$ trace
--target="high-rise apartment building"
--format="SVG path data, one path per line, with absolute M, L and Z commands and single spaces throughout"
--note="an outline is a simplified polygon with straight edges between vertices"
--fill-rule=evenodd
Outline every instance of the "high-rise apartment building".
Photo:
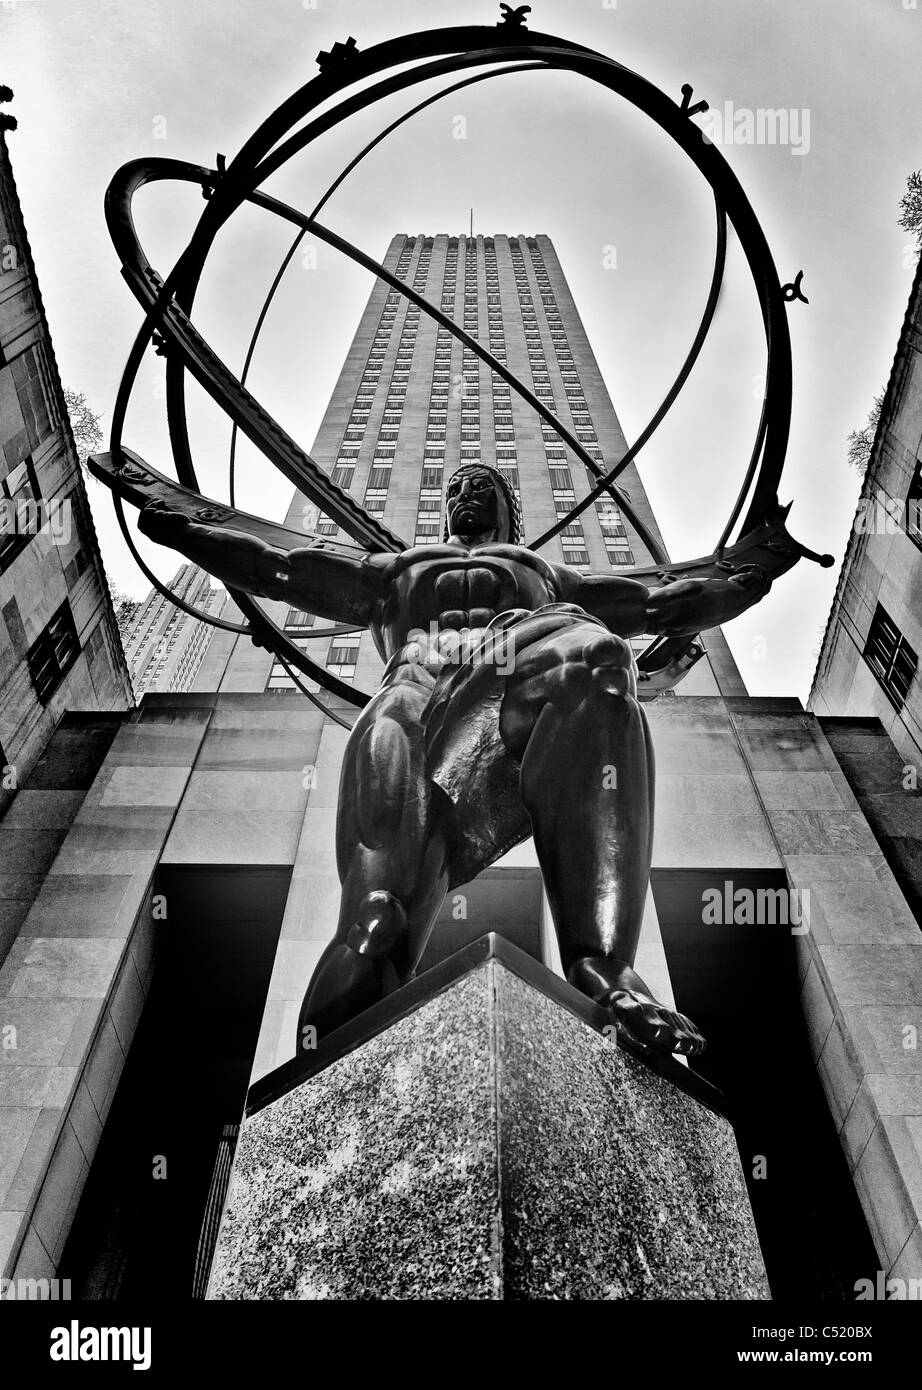
M 64 711 L 125 710 L 132 702 L 132 695 L 17 192 L 4 134 L 0 130 L 0 811 L 29 773 Z
M 535 539 L 584 497 L 597 480 L 565 445 L 559 434 L 469 349 L 381 280 L 374 286 L 314 444 L 313 457 L 374 516 L 411 544 L 426 545 L 442 539 L 446 480 L 460 463 L 481 460 L 499 469 L 518 495 L 527 536 Z M 610 469 L 627 452 L 626 440 L 550 237 L 544 236 L 397 236 L 392 238 L 383 264 L 476 338 L 554 413 L 603 469 Z M 653 559 L 614 501 L 604 496 L 565 528 L 541 553 L 585 572 L 632 568 Z M 368 689 L 375 684 L 382 666 L 369 637 L 359 633 L 326 640 L 310 614 L 273 607 L 295 641 L 339 675 Z M 249 690 L 294 688 L 286 669 L 246 643 L 219 633 L 196 689 Z M 745 688 L 721 631 L 703 634 L 707 656 L 677 689 L 683 695 L 745 695 Z M 663 541 L 637 469 L 632 463 L 618 479 L 644 525 Z M 296 494 L 285 521 L 289 527 L 334 536 L 338 529 Z
M 174 605 L 157 590 L 152 590 L 125 620 L 122 638 L 134 690 L 139 697 L 148 692 L 185 691 L 191 688 L 207 651 L 214 630 Z M 208 575 L 194 565 L 184 563 L 169 585 L 171 592 L 197 610 L 215 617 L 220 616 L 228 600 L 226 591 L 212 585 Z

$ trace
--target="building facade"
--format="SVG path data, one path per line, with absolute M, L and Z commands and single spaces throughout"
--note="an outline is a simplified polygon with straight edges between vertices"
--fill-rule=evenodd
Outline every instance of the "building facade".
M 875 717 L 907 763 L 918 765 L 922 756 L 922 684 L 917 667 L 922 646 L 922 347 L 922 259 L 916 273 L 882 409 L 809 698 L 809 708 L 819 715 Z
M 189 692 L 148 694 L 135 711 L 92 728 L 65 720 L 46 750 L 44 777 L 16 797 L 22 822 L 70 817 L 0 973 L 0 1260 L 4 1277 L 71 1280 L 74 1297 L 201 1297 L 247 1091 L 298 1054 L 297 1018 L 306 983 L 335 926 L 339 897 L 334 828 L 343 750 L 354 707 L 330 698 L 326 709 L 308 703 L 264 649 L 219 631 Z M 657 761 L 653 868 L 637 968 L 657 993 L 697 1020 L 710 1044 L 693 1066 L 726 1093 L 773 1295 L 852 1301 L 861 1282 L 922 1278 L 922 1111 L 917 1040 L 922 1027 L 922 935 L 872 815 L 861 768 L 863 731 L 830 730 L 796 700 L 748 697 L 720 633 L 706 634 L 708 655 L 675 694 L 647 704 Z M 382 285 L 375 286 L 320 429 L 313 455 L 365 506 L 418 545 L 441 537 L 446 477 L 460 460 L 481 458 L 505 471 L 533 536 L 585 494 L 589 482 L 553 434 L 469 356 Z M 606 465 L 624 454 L 624 438 L 548 238 L 399 237 L 390 243 L 388 265 L 438 302 L 549 402 Z M 562 974 L 533 847 L 524 843 L 446 901 L 421 968 L 426 969 L 491 929 L 509 938 L 554 973 Z M 547 550 L 579 568 L 624 568 L 648 559 L 631 528 L 606 502 Z M 324 637 L 318 620 L 275 603 L 269 610 L 312 655 L 367 690 L 381 671 L 363 633 Z M 332 526 L 296 498 L 288 526 L 332 535 Z M 621 480 L 655 533 L 639 478 L 631 469 Z M 363 1164 L 359 1133 L 350 1161 Z
M 156 590 L 152 590 L 146 599 L 131 606 L 131 613 L 125 612 L 119 623 L 126 658 L 134 690 L 138 697 L 148 692 L 185 691 L 191 688 L 206 654 L 214 629 L 178 608 Z M 212 586 L 209 576 L 193 564 L 184 564 L 168 585 L 172 593 L 197 610 L 213 617 L 220 616 L 228 600 L 227 591 Z
M 65 710 L 123 710 L 132 704 L 132 695 L 27 236 L 4 135 L 0 130 L 0 768 L 0 810 L 26 778 Z M 10 872 L 10 856 L 1 872 Z

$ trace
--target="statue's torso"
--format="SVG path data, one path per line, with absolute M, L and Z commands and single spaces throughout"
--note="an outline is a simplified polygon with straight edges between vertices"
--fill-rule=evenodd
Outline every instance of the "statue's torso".
M 513 608 L 533 610 L 558 599 L 558 581 L 554 569 L 537 554 L 515 545 L 497 544 L 468 548 L 455 545 L 425 546 L 405 551 L 391 561 L 387 570 L 385 596 L 372 624 L 379 646 L 389 657 L 417 632 L 449 634 L 480 631 L 498 614 Z

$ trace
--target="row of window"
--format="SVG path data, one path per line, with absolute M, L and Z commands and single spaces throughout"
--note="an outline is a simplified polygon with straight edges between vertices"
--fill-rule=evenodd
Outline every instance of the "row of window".
M 372 472 L 367 485 L 364 505 L 369 514 L 380 517 L 383 513 L 405 396 L 419 322 L 419 307 L 411 304 L 407 310 L 397 350 L 385 407 L 375 446 Z M 355 466 L 379 381 L 381 370 L 401 297 L 397 291 L 391 290 L 386 299 L 331 477 L 344 490 L 349 490 L 354 480 Z M 406 243 L 394 269 L 397 277 L 404 280 L 409 270 L 412 256 L 412 243 Z M 420 289 L 424 286 L 430 257 L 422 252 L 414 275 L 413 288 Z M 337 523 L 323 516 L 318 523 L 317 535 L 334 536 L 338 530 Z
M 326 668 L 341 679 L 351 681 L 355 676 L 362 633 L 342 634 L 331 639 L 325 662 Z M 267 690 L 289 690 L 297 688 L 295 681 L 281 661 L 274 661 L 266 686 Z M 286 622 L 286 628 L 295 645 L 308 652 L 312 646 L 307 639 L 297 637 L 297 628 L 293 633 Z M 318 685 L 299 675 L 300 680 L 309 689 L 316 690 Z M 305 623 L 298 625 L 303 632 Z M 298 614 L 301 617 L 313 615 Z
M 554 402 L 547 362 L 534 311 L 527 307 L 533 303 L 521 248 L 512 250 L 514 275 L 525 328 L 527 352 L 535 396 L 546 398 L 549 405 L 553 408 Z M 564 478 L 558 469 L 556 477 L 552 470 L 563 456 L 546 452 L 560 439 L 551 427 L 542 420 L 542 431 L 557 519 L 562 519 L 575 505 L 575 494 L 569 472 Z M 589 557 L 582 524 L 578 518 L 566 525 L 559 536 L 564 563 L 579 568 L 589 567 Z
M 446 329 L 438 330 L 424 451 L 425 467 L 441 475 L 420 489 L 415 542 L 422 544 L 438 539 L 447 426 L 448 393 L 451 382 L 452 339 Z M 384 511 L 419 312 L 413 305 L 407 315 L 366 491 L 366 508 L 374 515 Z M 547 311 L 548 327 L 577 438 L 601 461 L 601 453 L 553 294 L 549 276 L 536 245 L 530 242 L 533 274 Z M 554 407 L 554 397 L 524 258 L 517 242 L 510 244 L 535 394 Z M 480 457 L 479 364 L 475 354 L 465 349 L 462 356 L 460 429 L 461 461 L 475 461 Z M 343 487 L 351 486 L 364 425 L 367 421 L 378 380 L 365 379 L 350 423 L 355 432 L 346 440 L 333 476 Z M 508 386 L 494 392 L 494 424 L 497 465 L 507 464 L 510 478 L 518 488 L 515 436 Z M 485 246 L 485 270 L 490 350 L 502 361 L 506 355 L 495 248 Z M 621 516 L 603 515 L 597 504 L 600 525 L 611 563 L 622 566 L 634 563 Z M 466 329 L 475 332 L 478 306 L 476 246 L 469 242 L 465 256 L 464 298 Z M 577 520 L 567 526 L 561 541 L 567 562 L 588 565 L 582 523 Z M 455 246 L 446 258 L 442 289 L 446 309 L 454 306 L 459 256 Z M 566 467 L 566 453 L 555 430 L 542 425 L 549 469 L 558 461 Z M 552 486 L 559 516 L 566 515 L 575 501 L 571 478 L 566 486 Z M 431 259 L 431 245 L 417 264 L 414 285 L 420 289 Z M 388 334 L 396 314 L 399 296 L 392 291 L 384 308 Z M 409 267 L 408 242 L 397 265 L 403 276 Z

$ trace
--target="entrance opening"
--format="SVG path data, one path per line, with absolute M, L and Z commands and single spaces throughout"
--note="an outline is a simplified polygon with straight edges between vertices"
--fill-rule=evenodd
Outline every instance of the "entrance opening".
M 773 1298 L 855 1299 L 855 1282 L 879 1265 L 810 1049 L 801 1007 L 793 930 L 801 928 L 800 904 L 789 897 L 783 872 L 727 870 L 656 870 L 650 878 L 678 1008 L 697 1022 L 709 1047 L 692 1065 L 727 1096 Z
M 202 1295 L 237 1126 L 242 1115 L 290 879 L 290 867 L 266 869 L 184 866 L 160 870 L 154 892 L 165 896 L 167 917 L 160 924 L 157 961 L 151 986 L 61 1263 L 77 1299 L 151 1298 L 184 1300 Z
M 538 960 L 542 960 L 542 919 L 543 887 L 539 868 L 519 865 L 488 868 L 472 881 L 456 888 L 447 894 L 420 962 L 418 973 L 422 973 L 489 932 L 495 932 Z

